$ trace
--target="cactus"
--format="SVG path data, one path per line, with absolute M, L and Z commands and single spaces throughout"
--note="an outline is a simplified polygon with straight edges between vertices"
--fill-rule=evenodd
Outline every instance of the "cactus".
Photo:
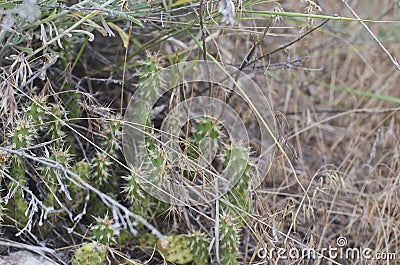
M 83 181 L 87 181 L 89 180 L 90 172 L 90 166 L 86 161 L 82 160 L 83 161 L 76 162 L 72 167 L 72 171 L 79 175 L 80 177 Z M 75 185 L 71 185 L 71 191 L 76 192 L 79 190 Z
M 199 231 L 194 231 L 189 237 L 190 243 L 190 247 L 193 254 L 193 259 L 195 264 L 198 265 L 207 265 L 208 263 L 209 257 L 209 253 L 208 249 L 210 244 L 210 241 L 208 237 L 203 233 Z
M 251 200 L 248 192 L 250 179 L 249 177 L 252 166 L 249 161 L 249 151 L 240 146 L 233 145 L 230 149 L 226 151 L 225 159 L 225 163 L 229 163 L 228 172 L 228 176 L 232 176 L 234 174 L 239 174 L 234 177 L 239 179 L 232 189 L 222 197 L 229 203 L 221 203 L 221 212 L 225 212 L 228 214 L 220 217 L 220 264 L 229 265 L 237 264 L 237 258 L 239 242 L 239 227 L 244 225 L 249 218 L 247 214 L 251 208 Z M 238 216 L 238 218 L 234 220 L 233 216 Z
M 162 150 L 155 144 L 154 143 L 152 139 L 158 139 L 158 137 L 157 135 L 153 133 L 149 133 L 150 135 L 145 137 L 145 140 L 147 152 L 149 157 L 150 157 L 152 164 L 153 167 L 156 168 L 161 167 L 164 163 L 164 159 L 162 155 Z
M 106 152 L 111 155 L 115 155 L 117 151 L 121 149 L 120 140 L 122 135 L 121 128 L 121 117 L 117 116 L 111 116 L 109 120 L 105 122 L 104 135 L 105 135 L 107 140 L 106 140 L 102 146 L 102 149 Z
M 177 264 L 186 264 L 193 261 L 193 255 L 190 248 L 190 244 L 188 238 L 183 235 L 170 235 L 172 236 L 167 236 L 163 239 L 168 243 L 165 247 L 158 239 L 157 245 L 157 249 L 162 255 L 166 261 Z
M 202 162 L 198 160 L 203 156 L 201 155 L 207 155 L 210 150 L 214 150 L 218 147 L 217 144 L 217 140 L 221 135 L 219 124 L 211 119 L 207 117 L 197 123 L 195 127 L 192 135 L 189 139 L 189 146 L 187 152 L 189 157 L 200 164 Z
M 237 264 L 237 257 L 239 241 L 239 232 L 237 226 L 238 226 L 235 221 L 231 215 L 220 216 L 220 254 L 219 252 L 220 260 L 220 265 L 233 265 Z
M 96 222 L 91 228 L 93 237 L 96 241 L 101 243 L 104 245 L 108 245 L 112 242 L 116 242 L 114 236 L 115 238 L 116 233 L 115 229 L 113 226 L 113 220 L 108 217 L 107 213 L 104 218 L 96 217 L 94 217 Z
M 58 170 L 54 168 L 47 166 L 42 166 L 41 169 L 46 186 L 44 188 L 43 193 L 45 197 L 44 202 L 48 205 L 53 207 L 56 209 L 60 207 L 57 203 L 56 198 L 60 193 L 58 192 L 65 190 L 67 186 L 66 181 L 62 173 Z M 49 158 L 50 160 L 55 161 L 64 167 L 68 168 L 71 161 L 71 156 L 69 152 L 69 148 L 60 147 L 60 149 L 56 149 L 52 151 L 52 153 Z
M 32 119 L 28 119 L 25 117 L 20 120 L 16 122 L 17 125 L 13 132 L 9 133 L 12 138 L 11 143 L 12 148 L 16 150 L 23 148 L 25 148 L 31 144 L 37 135 L 37 131 L 35 127 L 32 122 Z M 21 185 L 25 185 L 26 180 L 25 177 L 25 169 L 24 167 L 25 163 L 25 159 L 20 157 L 14 156 L 12 160 L 12 166 L 11 175 L 16 178 Z
M 53 144 L 54 148 L 60 148 L 64 143 L 63 137 L 64 137 L 66 132 L 62 131 L 62 125 L 63 125 L 62 121 L 63 117 L 65 114 L 63 110 L 58 105 L 54 104 L 50 107 L 50 111 L 53 115 L 49 115 L 48 122 L 48 130 L 47 134 L 49 135 L 51 140 L 55 140 Z
M 234 177 L 238 179 L 238 181 L 234 186 L 228 193 L 224 195 L 224 199 L 234 206 L 226 205 L 225 207 L 229 208 L 229 211 L 236 216 L 239 216 L 239 222 L 243 225 L 248 218 L 248 214 L 252 206 L 251 199 L 248 192 L 250 180 L 250 171 L 252 167 L 249 161 L 249 152 L 245 149 L 239 146 L 232 146 L 231 149 L 227 150 L 225 157 L 225 163 L 231 162 L 228 169 L 228 176 L 231 176 L 235 174 L 240 174 Z M 236 209 L 237 206 L 240 210 Z
M 17 219 L 19 223 L 23 225 L 27 223 L 28 222 L 28 218 L 26 214 L 27 208 L 28 210 L 28 205 L 24 198 L 25 198 L 25 196 L 22 189 L 19 189 L 15 192 L 13 200 L 10 200 L 7 205 L 7 208 L 12 209 L 14 210 L 10 212 L 13 213 L 13 216 L 16 221 Z
M 135 174 L 131 173 L 130 175 L 124 177 L 127 183 L 125 187 L 124 188 L 124 192 L 129 200 L 130 200 L 132 205 L 131 207 L 133 212 L 140 215 L 144 217 L 147 217 L 150 203 L 150 200 L 149 196 L 146 196 L 145 192 L 137 182 Z
M 72 261 L 72 265 L 94 265 L 103 264 L 106 260 L 106 247 L 103 245 L 99 243 L 87 243 L 82 245 L 79 249 L 75 250 L 74 255 Z
M 85 201 L 85 197 L 87 196 L 87 192 L 84 190 L 80 188 L 70 181 L 68 181 L 67 183 L 70 191 L 74 198 L 71 205 L 70 206 L 71 210 L 74 211 L 80 208 Z M 90 165 L 86 162 L 84 161 L 80 161 L 73 164 L 71 169 L 74 173 L 78 174 L 83 181 L 88 182 L 90 173 Z M 91 207 L 87 210 L 89 214 L 97 214 L 98 212 L 99 211 L 94 212 L 93 213 L 91 209 L 95 207 Z M 105 206 L 101 205 L 103 204 L 99 204 L 95 209 L 98 210 Z
M 142 83 L 144 82 L 154 75 L 157 72 L 161 69 L 161 66 L 158 61 L 159 61 L 158 56 L 156 55 L 151 55 L 150 53 L 146 54 L 148 55 L 145 62 L 143 62 L 141 70 L 141 74 L 139 78 L 139 82 Z
M 29 120 L 32 121 L 33 126 L 39 131 L 44 129 L 44 119 L 46 115 L 46 111 L 48 110 L 48 106 L 47 108 L 46 103 L 47 97 L 36 96 L 34 97 L 33 97 L 31 105 L 26 109 L 26 112 L 24 116 Z
M 154 249 L 154 245 L 155 247 L 157 244 L 157 239 L 153 234 L 149 233 L 146 232 L 139 235 L 138 240 L 139 246 L 144 249 Z
M 41 97 L 35 97 L 34 100 L 26 110 L 24 116 L 18 121 L 16 121 L 16 126 L 9 136 L 11 137 L 11 148 L 17 150 L 24 148 L 29 147 L 37 137 L 39 129 L 42 128 L 45 105 L 45 98 Z M 8 203 L 14 203 L 10 208 L 14 209 L 15 218 L 24 224 L 27 220 L 25 213 L 28 208 L 28 206 L 24 199 L 24 195 L 22 189 L 18 189 L 14 195 L 14 199 Z M 15 178 L 22 186 L 26 187 L 26 173 L 25 166 L 26 162 L 23 157 L 13 156 L 10 161 L 11 163 L 11 176 Z
M 92 160 L 92 164 L 91 177 L 95 182 L 97 187 L 99 187 L 106 183 L 111 174 L 109 170 L 110 170 L 110 165 L 113 163 L 110 161 L 110 157 L 106 154 L 98 151 L 95 156 Z

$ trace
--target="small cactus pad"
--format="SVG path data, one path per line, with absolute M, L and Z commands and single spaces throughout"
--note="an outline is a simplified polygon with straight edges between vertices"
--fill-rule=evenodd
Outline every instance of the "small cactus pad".
M 192 250 L 194 262 L 197 265 L 208 265 L 209 255 L 208 249 L 210 244 L 210 241 L 206 234 L 199 231 L 194 231 L 189 237 L 191 250 Z
M 193 261 L 193 255 L 190 248 L 190 243 L 187 237 L 180 235 L 173 235 L 164 237 L 164 241 L 168 243 L 164 246 L 159 239 L 157 245 L 158 250 L 162 255 L 166 261 L 177 264 L 186 264 Z
M 104 245 L 97 243 L 87 243 L 83 245 L 80 248 L 75 251 L 74 256 L 72 260 L 72 265 L 95 265 L 104 264 L 104 263 L 106 259 L 106 249 Z

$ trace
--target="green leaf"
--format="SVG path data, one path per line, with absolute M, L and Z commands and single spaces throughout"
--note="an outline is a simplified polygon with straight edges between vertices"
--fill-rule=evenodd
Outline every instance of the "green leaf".
M 129 21 L 130 21 L 136 24 L 141 27 L 143 26 L 141 22 L 137 19 L 130 15 L 127 16 L 129 17 L 127 17 Z
M 124 48 L 127 48 L 129 44 L 129 35 L 125 33 L 125 31 L 115 24 L 111 22 L 107 22 L 108 25 L 113 29 L 117 31 L 121 38 L 123 43 Z
M 31 48 L 24 47 L 15 45 L 14 47 L 23 52 L 29 55 L 33 53 L 33 49 Z

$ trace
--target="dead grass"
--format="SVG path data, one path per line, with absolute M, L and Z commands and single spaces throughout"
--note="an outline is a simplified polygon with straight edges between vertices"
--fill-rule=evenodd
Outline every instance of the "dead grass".
M 282 232 L 291 231 L 294 238 L 310 246 L 315 246 L 320 249 L 327 246 L 336 246 L 336 240 L 340 235 L 347 238 L 349 247 L 371 248 L 375 253 L 386 252 L 399 253 L 399 239 L 400 215 L 396 205 L 400 198 L 399 189 L 399 138 L 398 105 L 374 98 L 364 97 L 327 88 L 316 81 L 335 86 L 345 87 L 395 97 L 399 96 L 398 88 L 399 74 L 386 56 L 357 23 L 347 23 L 346 27 L 338 23 L 329 23 L 324 29 L 316 33 L 289 49 L 291 57 L 305 55 L 309 58 L 302 65 L 305 69 L 292 69 L 288 71 L 275 71 L 268 81 L 276 112 L 281 112 L 286 119 L 282 119 L 283 137 L 287 142 L 302 184 L 307 188 L 307 195 L 302 191 L 282 158 L 278 158 L 264 186 L 257 193 L 261 200 L 259 214 L 265 217 L 267 212 L 268 225 L 275 224 L 275 229 Z M 376 0 L 352 5 L 354 9 L 360 10 L 359 16 L 371 18 L 378 17 L 372 10 L 385 10 Z M 384 44 L 394 54 L 399 54 L 398 45 L 389 41 Z M 375 24 L 371 27 L 375 30 L 390 31 L 388 25 Z M 335 5 L 329 6 L 325 3 L 332 14 L 344 9 Z M 357 264 L 355 260 L 337 260 L 342 264 Z M 398 264 L 393 261 L 376 261 L 372 264 Z M 399 19 L 391 13 L 382 19 L 389 20 Z M 265 241 L 271 246 L 276 239 L 270 238 Z M 284 241 L 285 235 L 278 235 L 279 240 Z M 320 70 L 311 71 L 306 68 Z M 271 236 L 271 228 L 267 234 Z M 323 261 L 319 264 L 329 264 Z M 268 45 L 265 50 L 271 49 Z

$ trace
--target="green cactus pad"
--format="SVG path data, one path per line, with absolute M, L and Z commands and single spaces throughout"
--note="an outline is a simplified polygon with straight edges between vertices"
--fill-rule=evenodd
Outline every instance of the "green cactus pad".
M 209 255 L 208 249 L 210 244 L 210 241 L 206 234 L 202 233 L 199 231 L 194 231 L 189 237 L 191 250 L 192 250 L 194 262 L 197 265 L 208 265 Z
M 96 265 L 103 264 L 106 260 L 106 248 L 104 245 L 97 243 L 86 243 L 74 252 L 74 256 L 72 260 L 72 265 Z
M 160 240 L 158 240 L 157 245 L 157 249 L 162 255 L 166 261 L 177 264 L 186 264 L 193 261 L 193 255 L 190 248 L 190 243 L 187 237 L 180 235 L 173 235 L 164 237 L 164 240 L 168 243 L 164 247 Z
M 105 245 L 109 245 L 112 241 L 115 242 L 114 234 L 115 234 L 114 228 L 112 227 L 113 223 L 113 220 L 108 217 L 108 215 L 107 214 L 104 218 L 96 217 L 94 217 L 96 221 L 95 225 L 92 226 L 91 231 L 92 229 L 92 234 L 96 241 L 97 241 Z
M 237 265 L 237 255 L 238 251 L 239 239 L 238 233 L 239 233 L 237 225 L 232 216 L 228 215 L 226 216 L 221 216 L 220 221 L 220 260 L 220 264 L 227 265 Z

